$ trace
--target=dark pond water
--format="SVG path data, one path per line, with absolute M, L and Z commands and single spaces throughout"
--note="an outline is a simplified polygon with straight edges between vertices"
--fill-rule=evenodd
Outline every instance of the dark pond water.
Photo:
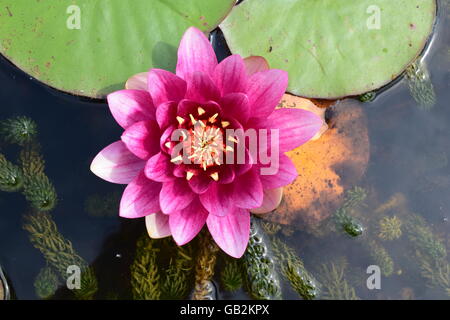
M 450 246 L 450 113 L 450 32 L 449 8 L 443 8 L 436 32 L 425 59 L 436 96 L 436 105 L 426 110 L 413 99 L 406 78 L 378 94 L 376 99 L 363 105 L 368 121 L 371 154 L 367 172 L 358 185 L 366 190 L 367 198 L 358 206 L 348 212 L 366 227 L 363 236 L 354 238 L 339 232 L 318 232 L 314 230 L 294 230 L 284 227 L 275 235 L 294 249 L 306 268 L 322 285 L 320 298 L 403 299 L 450 299 L 450 271 L 448 250 Z M 113 120 L 107 107 L 102 101 L 89 101 L 66 95 L 44 86 L 20 71 L 3 58 L 0 58 L 0 120 L 16 116 L 26 116 L 37 122 L 40 151 L 45 159 L 45 172 L 54 185 L 58 195 L 58 204 L 51 214 L 60 233 L 72 243 L 74 249 L 93 269 L 98 280 L 97 299 L 118 298 L 131 298 L 130 268 L 135 256 L 136 241 L 145 231 L 144 220 L 123 220 L 116 215 L 118 196 L 124 187 L 103 182 L 90 172 L 89 165 L 96 153 L 121 135 L 121 129 Z M 21 193 L 0 192 L 0 263 L 8 277 L 15 299 L 38 299 L 33 283 L 39 272 L 47 263 L 41 252 L 31 245 L 28 231 L 23 229 L 24 217 L 30 214 L 29 205 Z M 220 272 L 226 261 L 221 257 L 217 260 L 215 282 L 219 296 L 224 299 L 249 298 L 245 290 L 241 289 L 233 293 L 226 291 L 220 281 Z M 378 265 L 382 269 L 381 289 L 369 290 L 366 284 L 368 276 L 366 270 L 369 265 Z M 1 151 L 9 161 L 16 162 L 21 147 L 2 144 Z M 298 295 L 283 279 L 283 299 L 299 299 Z M 61 285 L 52 298 L 72 298 L 72 293 Z M 227 49 L 219 41 L 215 48 L 223 58 Z

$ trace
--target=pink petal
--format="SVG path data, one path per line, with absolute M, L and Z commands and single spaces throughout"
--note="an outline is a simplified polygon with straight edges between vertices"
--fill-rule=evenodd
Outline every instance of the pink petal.
M 286 108 L 275 110 L 265 121 L 264 127 L 268 129 L 279 129 L 279 152 L 285 152 L 294 149 L 307 142 L 319 131 L 323 124 L 323 121 L 315 114 L 309 111 L 300 109 Z
M 150 95 L 147 91 L 133 90 L 121 90 L 108 95 L 107 99 L 110 110 L 117 123 L 125 129 L 137 122 L 145 120 L 155 120 L 155 109 Z
M 235 258 L 240 258 L 244 254 L 249 240 L 250 228 L 250 213 L 245 209 L 235 208 L 226 216 L 222 217 L 210 214 L 208 217 L 206 222 L 209 230 L 214 240 L 221 249 L 229 255 Z
M 169 126 L 176 117 L 177 107 L 177 103 L 168 101 L 170 102 L 161 103 L 156 110 L 156 119 L 160 128 L 164 130 L 165 129 Z
M 237 177 L 234 182 L 235 187 L 233 194 L 233 202 L 237 207 L 249 209 L 261 207 L 263 200 L 263 188 L 259 177 L 256 169 L 253 168 L 246 173 Z
M 232 165 L 226 165 L 224 167 L 223 165 L 219 173 L 219 179 L 218 183 L 223 184 L 228 184 L 233 182 L 235 178 L 235 173 Z
M 266 71 L 270 69 L 269 65 L 267 61 L 264 57 L 258 56 L 251 56 L 244 59 L 244 62 L 247 75 L 250 76 L 258 72 Z
M 233 93 L 245 93 L 247 86 L 247 77 L 244 63 L 242 59 L 239 55 L 231 55 L 222 61 L 215 69 L 214 73 L 213 78 L 222 95 Z
M 154 239 L 158 239 L 166 237 L 171 235 L 171 233 L 169 223 L 169 216 L 163 214 L 159 212 L 157 212 L 157 213 L 149 215 L 145 217 L 146 228 L 148 233 L 150 237 Z
M 288 86 L 288 76 L 287 72 L 280 70 L 274 69 L 256 73 L 249 78 L 247 93 L 250 104 L 252 116 L 262 118 L 269 116 L 279 103 Z
M 264 189 L 272 189 L 281 187 L 287 185 L 291 183 L 297 178 L 298 174 L 296 168 L 290 158 L 283 154 L 279 154 L 279 163 L 278 168 L 274 169 L 277 172 L 273 174 L 264 174 L 261 170 L 262 167 L 269 167 L 269 165 L 259 165 L 257 170 L 260 176 L 259 177 Z
M 149 159 L 153 155 L 157 153 L 160 149 L 159 141 L 160 135 L 160 130 L 158 125 L 156 121 L 142 121 L 134 124 L 125 130 L 122 135 L 121 139 L 130 151 L 138 157 L 145 160 Z
M 197 28 L 191 27 L 185 33 L 180 43 L 178 51 L 178 60 L 176 70 L 176 74 L 185 80 L 191 74 L 197 71 L 199 71 L 212 76 L 214 70 L 217 65 L 217 59 L 213 49 L 207 37 L 199 30 Z
M 282 198 L 283 193 L 283 189 L 281 186 L 280 188 L 264 190 L 264 199 L 262 205 L 258 208 L 249 210 L 253 213 L 256 214 L 262 214 L 270 212 L 274 210 L 280 205 Z
M 145 162 L 131 153 L 122 141 L 117 141 L 103 149 L 94 159 L 89 169 L 97 176 L 109 182 L 120 184 L 128 184 L 134 179 L 145 166 Z
M 242 124 L 246 124 L 250 116 L 250 109 L 249 100 L 246 94 L 238 93 L 232 93 L 224 96 L 220 99 L 219 104 L 225 116 L 231 117 L 237 120 Z
M 234 184 L 224 184 L 212 183 L 208 191 L 200 195 L 200 200 L 202 204 L 209 213 L 213 215 L 221 216 L 225 216 L 229 214 L 233 209 L 235 207 L 232 199 Z
M 147 85 L 148 72 L 142 72 L 144 73 L 140 73 L 133 76 L 128 79 L 125 85 L 125 88 L 131 90 L 138 90 L 147 91 L 148 86 Z
M 212 178 L 202 174 L 198 174 L 194 176 L 189 180 L 189 184 L 193 192 L 197 193 L 198 194 L 202 194 L 206 192 L 209 188 L 212 182 L 213 182 Z
M 172 73 L 165 70 L 159 69 L 151 69 L 148 75 L 148 90 L 151 96 L 156 107 L 165 102 L 172 101 L 177 103 L 184 98 L 186 92 L 187 86 L 185 81 L 181 78 Z
M 179 178 L 172 181 L 164 182 L 162 189 L 159 195 L 161 210 L 163 213 L 168 214 L 175 212 L 180 211 L 187 207 L 194 199 L 196 195 L 191 190 L 185 178 Z
M 167 154 L 159 152 L 148 160 L 145 167 L 144 171 L 147 178 L 159 182 L 166 182 L 175 179 L 172 173 L 174 165 L 170 162 L 170 158 Z
M 126 218 L 139 218 L 160 211 L 159 200 L 158 196 L 162 186 L 161 183 L 147 179 L 142 171 L 126 188 L 123 194 L 120 204 L 120 216 Z
M 200 231 L 204 225 L 208 216 L 208 212 L 204 209 L 200 202 L 197 197 L 197 199 L 193 200 L 190 205 L 181 211 L 173 212 L 169 215 L 169 219 L 170 229 L 173 237 L 176 243 L 180 246 L 185 244 L 191 241 Z
M 205 103 L 209 101 L 218 101 L 220 97 L 220 92 L 209 75 L 199 72 L 194 72 L 190 78 L 186 94 L 186 99 L 192 100 L 201 103 Z

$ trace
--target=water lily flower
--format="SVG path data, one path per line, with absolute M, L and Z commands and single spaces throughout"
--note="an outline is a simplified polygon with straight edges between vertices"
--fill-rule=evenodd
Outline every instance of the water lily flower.
M 96 156 L 91 165 L 92 172 L 103 179 L 112 183 L 127 184 L 120 203 L 120 217 L 135 218 L 145 217 L 148 234 L 155 239 L 172 235 L 178 245 L 184 245 L 193 239 L 206 224 L 213 238 L 220 248 L 231 256 L 238 258 L 244 254 L 249 239 L 250 221 L 250 212 L 262 213 L 274 210 L 281 201 L 282 187 L 292 182 L 298 176 L 292 161 L 283 153 L 299 146 L 312 138 L 323 124 L 320 118 L 311 112 L 299 109 L 275 109 L 288 86 L 288 75 L 285 71 L 270 69 L 262 57 L 252 57 L 244 60 L 238 55 L 232 55 L 219 64 L 212 47 L 205 35 L 197 28 L 189 28 L 184 35 L 179 46 L 176 74 L 160 69 L 154 69 L 129 79 L 125 89 L 108 95 L 108 103 L 113 117 L 124 130 L 120 140 L 109 145 Z M 263 142 L 264 153 L 277 155 L 276 170 L 270 175 L 261 174 L 263 168 L 270 165 L 259 160 L 260 150 L 254 155 L 245 147 L 245 161 L 229 163 L 220 160 L 219 156 L 235 155 L 244 142 L 230 136 L 226 142 L 218 138 L 226 137 L 225 130 L 231 129 L 276 130 L 279 138 L 275 147 Z M 174 151 L 180 143 L 185 145 L 188 140 L 191 145 L 186 154 L 180 155 Z M 179 130 L 181 134 L 176 141 L 172 136 Z

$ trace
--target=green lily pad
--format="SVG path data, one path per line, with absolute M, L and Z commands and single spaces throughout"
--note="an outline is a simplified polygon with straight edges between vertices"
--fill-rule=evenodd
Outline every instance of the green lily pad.
M 111 92 L 122 88 L 128 77 L 153 67 L 174 70 L 176 62 L 176 53 L 179 42 L 185 30 L 190 26 L 194 26 L 206 32 L 212 30 L 223 20 L 234 4 L 236 0 L 60 0 L 0 0 L 0 52 L 20 68 L 32 76 L 52 87 L 74 94 L 100 98 Z
M 231 51 L 244 56 L 257 55 L 264 56 L 269 62 L 271 67 L 287 70 L 290 76 L 289 92 L 306 97 L 331 99 L 361 94 L 381 87 L 400 75 L 422 52 L 432 31 L 436 17 L 436 0 L 271 0 L 246 0 L 241 4 L 235 7 L 225 21 L 220 25 Z

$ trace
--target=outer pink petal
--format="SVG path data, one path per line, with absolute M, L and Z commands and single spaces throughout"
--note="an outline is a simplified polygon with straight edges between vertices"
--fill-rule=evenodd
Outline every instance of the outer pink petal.
M 126 218 L 139 218 L 160 211 L 159 200 L 158 196 L 162 186 L 161 183 L 147 179 L 142 171 L 126 188 L 123 194 L 120 204 L 120 216 Z
M 121 137 L 121 139 L 130 151 L 138 157 L 145 160 L 149 159 L 152 156 L 157 153 L 160 149 L 159 138 L 160 140 L 160 130 L 158 125 L 156 121 L 142 121 L 134 124 L 124 131 Z
M 144 72 L 135 75 L 129 78 L 126 83 L 125 86 L 126 89 L 147 91 L 148 86 L 147 84 L 148 72 Z
M 279 103 L 288 86 L 288 76 L 287 72 L 280 70 L 274 69 L 256 73 L 249 78 L 247 93 L 249 98 L 252 116 L 262 118 L 269 116 Z
M 261 206 L 263 201 L 263 188 L 259 176 L 259 174 L 255 168 L 253 168 L 246 173 L 237 177 L 234 182 L 235 187 L 233 194 L 233 203 L 238 207 L 248 209 L 257 208 Z
M 151 238 L 158 239 L 170 236 L 171 234 L 169 223 L 169 216 L 165 215 L 160 212 L 157 212 L 157 213 L 146 216 L 145 219 L 147 231 L 149 235 Z
M 206 222 L 209 230 L 214 240 L 221 249 L 229 255 L 235 258 L 240 258 L 244 254 L 249 240 L 250 228 L 250 213 L 245 209 L 234 208 L 231 213 L 226 216 L 222 217 L 210 214 L 208 217 Z
M 264 127 L 268 129 L 279 129 L 279 142 L 280 140 L 279 148 L 280 152 L 285 152 L 294 149 L 307 142 L 319 131 L 323 124 L 321 118 L 312 112 L 300 109 L 286 108 L 276 110 L 269 116 L 265 122 L 266 123 Z
M 250 211 L 255 214 L 262 214 L 270 212 L 274 210 L 280 205 L 282 198 L 283 193 L 283 189 L 281 186 L 280 188 L 264 190 L 264 198 L 263 203 L 260 207 L 255 209 L 251 209 Z
M 187 179 L 179 178 L 172 181 L 164 182 L 162 189 L 159 195 L 160 206 L 163 213 L 168 214 L 180 211 L 187 207 L 194 199 L 197 196 L 191 190 L 186 180 Z
M 178 102 L 184 98 L 187 88 L 186 82 L 181 78 L 172 73 L 165 70 L 159 69 L 151 69 L 148 75 L 148 90 L 150 93 L 153 100 L 155 106 L 158 107 L 162 103 L 170 101 Z
M 225 117 L 228 116 L 233 118 L 237 120 L 242 124 L 246 124 L 250 116 L 250 109 L 249 100 L 246 94 L 240 93 L 232 93 L 224 96 L 220 99 L 219 104 L 224 113 Z
M 266 71 L 270 68 L 268 63 L 266 59 L 264 57 L 258 56 L 251 56 L 246 58 L 245 57 L 244 62 L 245 66 L 247 75 L 250 76 L 258 72 Z
M 150 95 L 147 91 L 135 90 L 121 90 L 108 95 L 107 99 L 110 110 L 117 123 L 125 129 L 137 122 L 145 120 L 155 120 L 155 109 Z
M 215 69 L 214 73 L 213 78 L 222 95 L 233 93 L 245 93 L 247 86 L 247 77 L 244 63 L 242 59 L 239 55 L 231 55 L 222 61 Z
M 169 215 L 169 219 L 170 229 L 173 237 L 176 243 L 180 246 L 185 244 L 191 241 L 200 231 L 204 225 L 208 216 L 208 212 L 204 209 L 200 202 L 197 197 L 197 199 L 193 200 L 189 206 L 182 210 L 177 212 L 173 212 Z
M 210 76 L 205 73 L 196 72 L 192 74 L 188 83 L 188 88 L 186 94 L 186 99 L 192 100 L 201 103 L 205 103 L 209 101 L 218 101 L 220 98 L 220 92 L 214 83 Z
M 159 105 L 156 111 L 156 119 L 160 128 L 163 130 L 167 128 L 174 120 L 176 117 L 177 107 L 177 103 L 173 102 L 169 101 L 171 102 L 166 102 Z
M 152 180 L 160 182 L 165 182 L 170 181 L 175 179 L 172 173 L 174 165 L 170 161 L 170 157 L 166 154 L 160 152 L 150 158 L 147 162 L 144 170 L 146 177 Z
M 176 74 L 182 78 L 187 79 L 189 75 L 196 71 L 200 71 L 211 76 L 217 64 L 217 59 L 213 49 L 207 37 L 197 28 L 191 27 L 185 33 L 180 43 L 178 51 L 178 60 L 176 70 Z
M 277 172 L 275 174 L 267 175 L 262 174 L 261 167 L 268 167 L 266 166 L 262 166 L 258 165 L 257 168 L 258 174 L 264 189 L 272 189 L 281 187 L 289 184 L 293 182 L 297 178 L 298 174 L 296 168 L 289 157 L 283 154 L 279 154 L 279 164 Z
M 223 185 L 221 184 L 213 183 L 208 190 L 208 191 L 200 195 L 200 200 L 202 204 L 210 214 L 220 216 L 225 216 L 232 212 L 234 207 L 233 201 L 232 199 L 234 184 L 227 184 Z
M 131 153 L 122 141 L 117 141 L 103 149 L 94 159 L 89 169 L 97 176 L 109 182 L 120 184 L 128 184 L 134 179 L 145 166 L 145 162 Z

